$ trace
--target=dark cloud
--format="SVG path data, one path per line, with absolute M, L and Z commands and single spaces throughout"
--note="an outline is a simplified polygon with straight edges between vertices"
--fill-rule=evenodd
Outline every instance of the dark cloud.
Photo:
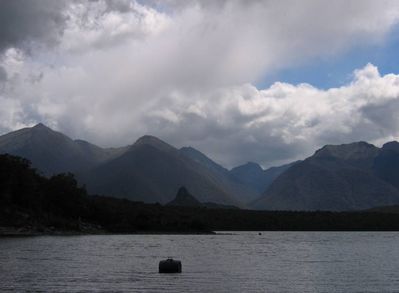
M 105 2 L 107 6 L 107 10 L 110 11 L 115 11 L 123 13 L 127 13 L 127 12 L 131 11 L 131 7 L 132 1 L 130 0 L 106 0 Z
M 52 45 L 56 43 L 63 31 L 66 21 L 66 17 L 62 14 L 66 3 L 64 0 L 37 0 L 33 1 L 15 0 L 4 0 L 0 2 L 0 52 L 10 47 L 15 47 L 20 48 L 31 42 L 36 42 L 43 43 L 47 45 Z
M 382 132 L 386 135 L 393 134 L 399 134 L 399 127 L 398 129 L 399 122 L 399 116 L 397 115 L 397 111 L 399 108 L 399 96 L 398 96 L 390 98 L 391 99 L 382 103 L 376 104 L 370 104 L 365 106 L 361 109 L 363 116 Z
M 8 80 L 6 79 L 8 78 L 6 70 L 1 66 L 0 67 L 0 83 L 2 83 Z

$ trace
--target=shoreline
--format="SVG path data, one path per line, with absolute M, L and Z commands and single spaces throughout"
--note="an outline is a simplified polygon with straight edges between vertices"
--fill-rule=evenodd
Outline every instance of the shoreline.
M 53 236 L 72 236 L 109 235 L 109 236 L 122 235 L 234 235 L 235 233 L 244 232 L 262 233 L 267 232 L 345 232 L 343 233 L 352 232 L 399 232 L 398 230 L 350 230 L 261 230 L 233 230 L 198 232 L 192 231 L 183 232 L 185 231 L 147 231 L 123 232 L 95 231 L 80 231 L 52 230 L 40 231 L 32 229 L 9 227 L 0 227 L 0 238 L 23 237 Z
M 20 228 L 14 227 L 0 227 L 0 238 L 7 237 L 21 237 L 44 236 L 77 236 L 100 235 L 216 235 L 217 233 L 213 231 L 186 231 L 188 232 L 180 231 L 146 231 L 124 232 L 111 232 L 103 230 L 83 231 L 61 230 L 55 230 L 47 229 L 43 231 L 21 227 Z

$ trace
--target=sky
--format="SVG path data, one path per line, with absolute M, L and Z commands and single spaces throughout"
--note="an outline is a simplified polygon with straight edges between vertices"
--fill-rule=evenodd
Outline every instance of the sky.
M 210 1 L 81 0 L 5 0 L 0 3 L 0 134 L 41 122 L 74 138 L 84 139 L 104 147 L 132 144 L 144 134 L 154 135 L 177 147 L 193 146 L 224 166 L 231 167 L 251 161 L 267 167 L 305 158 L 324 145 L 366 141 L 380 146 L 387 141 L 399 139 L 399 57 L 399 1 L 372 0 L 344 0 L 265 1 L 250 0 Z

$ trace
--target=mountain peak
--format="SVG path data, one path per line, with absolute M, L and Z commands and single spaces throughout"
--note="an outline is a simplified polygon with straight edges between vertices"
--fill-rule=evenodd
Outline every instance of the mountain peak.
M 166 205 L 179 206 L 190 206 L 192 207 L 197 206 L 201 206 L 201 204 L 194 196 L 189 193 L 187 189 L 184 186 L 180 187 L 174 200 L 173 200 Z
M 34 127 L 33 125 L 34 128 L 43 127 L 47 127 L 42 123 L 41 122 L 37 123 Z
M 40 123 L 36 124 L 36 125 L 31 128 L 33 129 L 42 129 L 51 130 L 51 129 L 42 123 Z
M 327 145 L 323 147 L 315 152 L 314 157 L 334 157 L 345 160 L 349 159 L 354 160 L 352 159 L 357 159 L 366 158 L 374 155 L 378 152 L 378 148 L 373 145 L 363 141 L 359 141 L 361 142 L 356 142 L 347 144 L 335 145 Z
M 145 135 L 141 137 L 132 145 L 135 147 L 145 145 L 149 145 L 156 148 L 161 150 L 170 151 L 175 150 L 175 148 L 158 138 L 154 136 L 149 135 Z
M 59 136 L 60 135 L 64 136 L 65 135 L 61 133 L 56 131 L 41 123 L 39 123 L 34 126 L 30 128 L 28 128 L 29 132 L 34 135 L 55 135 Z
M 184 198 L 192 196 L 188 191 L 186 188 L 187 187 L 181 186 L 183 187 L 180 187 L 177 193 L 177 196 L 175 197 L 180 198 Z

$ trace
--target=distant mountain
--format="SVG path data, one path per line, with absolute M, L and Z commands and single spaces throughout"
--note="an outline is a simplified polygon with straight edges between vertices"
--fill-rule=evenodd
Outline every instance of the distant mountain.
M 364 142 L 358 142 L 344 145 L 328 145 L 319 150 L 311 157 L 290 167 L 278 177 L 273 182 L 260 199 L 256 200 L 252 205 L 254 208 L 272 210 L 329 210 L 334 211 L 366 209 L 378 206 L 399 204 L 399 190 L 392 184 L 380 176 L 374 171 L 376 163 L 382 152 L 379 148 Z
M 296 162 L 276 167 L 272 167 L 265 170 L 258 164 L 253 162 L 249 162 L 245 164 L 234 168 L 229 172 L 236 182 L 237 182 L 250 187 L 261 195 L 266 190 L 274 180 L 276 178 Z
M 167 203 L 173 199 L 178 188 L 183 185 L 193 192 L 202 203 L 207 201 L 224 204 L 241 205 L 240 201 L 231 194 L 215 175 L 202 165 L 182 154 L 179 150 L 155 137 L 151 136 L 143 136 L 123 154 L 115 158 L 100 164 L 79 177 L 81 181 L 86 183 L 89 192 L 149 202 Z
M 145 136 L 137 141 L 134 146 L 130 146 L 118 148 L 102 148 L 82 140 L 74 140 L 59 132 L 54 131 L 40 123 L 33 127 L 22 129 L 0 136 L 0 153 L 8 153 L 29 159 L 34 167 L 47 176 L 63 172 L 72 172 L 77 175 L 81 183 L 87 184 L 89 191 L 103 194 L 107 194 L 150 202 L 159 201 L 163 203 L 173 195 L 177 187 L 191 181 L 190 186 L 198 186 L 191 190 L 201 191 L 201 199 L 213 201 L 213 196 L 208 194 L 217 194 L 220 198 L 215 202 L 239 205 L 259 197 L 260 193 L 248 186 L 232 178 L 228 170 L 219 165 L 197 150 L 189 147 L 178 150 L 154 137 Z M 171 176 L 170 189 L 163 190 L 169 174 L 159 174 L 151 169 L 146 176 L 134 166 L 143 154 L 147 159 L 144 165 L 156 168 L 163 163 L 155 161 L 157 157 L 145 156 L 149 152 L 161 153 L 168 158 L 169 166 L 180 167 L 172 170 L 171 174 L 180 175 L 177 177 Z M 91 174 L 101 174 L 106 180 L 101 182 Z M 112 168 L 112 174 L 108 174 L 107 167 Z M 186 176 L 185 169 L 190 169 Z M 121 174 L 121 178 L 114 175 Z M 129 179 L 122 178 L 129 175 Z M 161 171 L 167 168 L 162 166 Z M 126 164 L 122 161 L 127 159 Z M 133 162 L 133 166 L 128 165 Z M 118 169 L 123 166 L 123 170 Z
M 0 136 L 0 153 L 8 153 L 29 159 L 34 167 L 47 176 L 62 172 L 74 172 L 80 183 L 85 185 L 90 193 L 112 196 L 150 203 L 157 202 L 164 204 L 173 200 L 179 187 L 186 186 L 203 206 L 228 206 L 249 207 L 257 209 L 278 210 L 330 210 L 334 211 L 367 209 L 379 206 L 399 205 L 399 142 L 390 142 L 379 148 L 364 142 L 360 142 L 342 145 L 328 145 L 315 152 L 315 154 L 303 161 L 264 170 L 256 163 L 250 163 L 228 170 L 197 150 L 191 147 L 178 149 L 153 136 L 143 136 L 132 145 L 120 148 L 102 148 L 82 140 L 73 140 L 61 133 L 54 131 L 42 124 L 26 128 Z
M 56 132 L 40 123 L 35 126 L 19 130 L 0 136 L 0 153 L 7 153 L 23 157 L 29 159 L 32 163 L 34 167 L 38 169 L 46 175 L 50 175 L 65 172 L 75 172 L 90 168 L 99 163 L 118 155 L 124 151 L 124 148 L 116 149 L 103 149 L 85 141 L 79 140 L 74 141 L 60 132 Z
M 356 142 L 354 143 L 338 145 L 327 145 L 322 148 L 315 153 L 313 157 L 315 159 L 320 159 L 320 161 L 329 162 L 329 161 L 333 162 L 336 160 L 347 164 L 351 166 L 366 170 L 370 170 L 373 166 L 374 160 L 379 153 L 380 149 L 371 144 L 364 142 Z
M 244 181 L 240 181 L 234 176 L 225 168 L 218 164 L 202 153 L 194 148 L 190 147 L 184 147 L 179 150 L 185 157 L 189 158 L 208 170 L 208 171 L 217 182 L 220 185 L 224 186 L 224 189 L 230 194 L 231 194 L 245 204 L 250 202 L 259 197 L 262 194 Z
M 86 157 L 90 158 L 90 160 L 94 162 L 94 165 L 98 163 L 104 162 L 110 159 L 117 157 L 121 155 L 126 151 L 128 150 L 129 146 L 120 147 L 112 148 L 102 148 L 83 140 L 75 140 L 74 141 L 79 147 Z

